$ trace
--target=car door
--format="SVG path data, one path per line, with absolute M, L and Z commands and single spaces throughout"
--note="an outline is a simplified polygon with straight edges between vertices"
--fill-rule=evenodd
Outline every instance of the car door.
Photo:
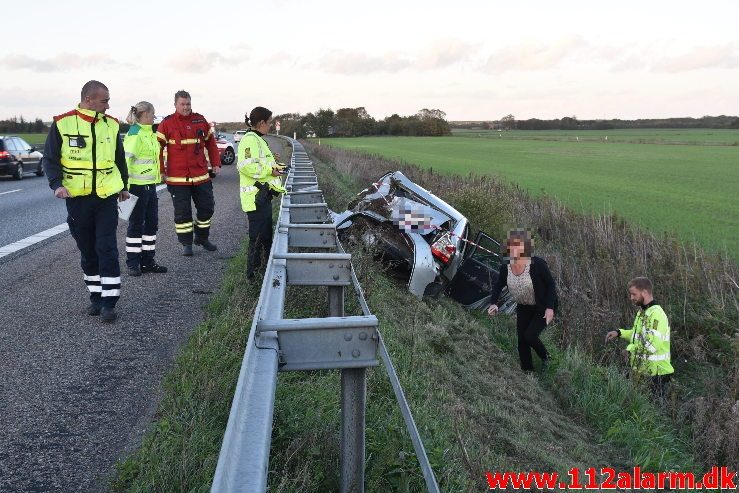
M 9 137 L 5 139 L 6 150 L 12 155 L 11 161 L 15 162 L 22 161 L 21 153 L 17 146 L 17 139 L 14 137 Z
M 32 156 L 32 146 L 23 139 L 19 137 L 14 137 L 16 148 L 18 149 L 19 155 L 23 162 L 24 171 L 36 170 L 38 166 L 38 160 Z
M 501 251 L 500 243 L 484 232 L 479 232 L 474 244 L 468 245 L 467 256 L 458 270 L 456 274 L 447 287 L 447 294 L 452 298 L 468 308 L 477 309 L 482 309 L 491 303 L 490 298 L 492 287 L 497 280 L 500 267 L 507 268 L 499 252 Z M 515 308 L 515 303 L 510 297 L 507 288 L 504 288 L 499 305 L 501 313 L 511 313 Z

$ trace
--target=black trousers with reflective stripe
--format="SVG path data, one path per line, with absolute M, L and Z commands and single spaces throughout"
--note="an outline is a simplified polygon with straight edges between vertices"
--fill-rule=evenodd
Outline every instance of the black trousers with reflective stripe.
M 265 200 L 258 195 L 258 199 L 256 203 L 256 210 L 247 212 L 249 227 L 249 235 L 250 241 L 248 250 L 247 265 L 247 276 L 251 277 L 268 259 L 272 244 L 273 232 L 272 209 L 270 200 Z
M 81 254 L 81 266 L 85 275 L 87 287 L 90 292 L 90 300 L 103 306 L 114 307 L 119 298 L 120 288 L 120 271 L 116 233 L 118 221 L 117 194 L 104 199 L 92 195 L 65 199 L 68 213 L 67 221 L 72 235 L 76 242 Z
M 187 231 L 177 231 L 178 240 L 183 244 L 188 245 L 193 244 L 193 230 L 196 237 L 200 239 L 208 239 L 210 229 L 210 225 L 204 226 L 193 223 L 191 203 L 195 203 L 196 213 L 196 219 L 201 222 L 210 221 L 213 215 L 215 206 L 212 182 L 209 181 L 205 183 L 197 185 L 167 185 L 167 189 L 172 197 L 174 209 L 174 219 L 176 228 L 192 222 L 192 228 Z
M 142 236 L 151 237 L 156 235 L 158 228 L 158 197 L 155 184 L 145 185 L 131 184 L 129 188 L 130 193 L 137 196 L 138 200 L 129 218 L 127 233 L 126 254 L 126 263 L 128 267 L 133 268 L 150 265 L 154 262 L 155 248 L 155 240 L 143 239 Z

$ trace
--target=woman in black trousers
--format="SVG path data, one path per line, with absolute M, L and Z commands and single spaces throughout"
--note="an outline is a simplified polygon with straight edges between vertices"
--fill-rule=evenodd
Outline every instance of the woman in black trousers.
M 530 235 L 526 230 L 514 230 L 509 233 L 506 243 L 506 256 L 507 264 L 502 266 L 497 280 L 491 292 L 491 304 L 488 308 L 488 314 L 492 316 L 498 312 L 497 303 L 503 287 L 507 286 L 512 298 L 516 301 L 518 348 L 521 367 L 524 371 L 532 371 L 533 367 L 531 352 L 532 347 L 542 361 L 542 368 L 547 367 L 549 355 L 539 336 L 553 318 L 558 303 L 555 284 L 545 259 L 531 256 L 532 242 Z

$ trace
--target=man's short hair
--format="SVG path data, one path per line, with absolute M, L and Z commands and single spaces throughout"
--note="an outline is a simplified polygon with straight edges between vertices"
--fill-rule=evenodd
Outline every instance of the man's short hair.
M 81 90 L 81 101 L 84 101 L 86 97 L 91 96 L 99 90 L 104 90 L 108 91 L 108 88 L 102 83 L 96 80 L 90 80 L 84 84 Z
M 175 103 L 179 98 L 190 99 L 191 99 L 191 97 L 189 93 L 187 91 L 183 90 L 180 90 L 175 93 Z
M 651 294 L 652 294 L 653 285 L 649 278 L 645 277 L 637 277 L 633 279 L 628 283 L 628 288 L 634 287 L 640 291 L 644 290 Z

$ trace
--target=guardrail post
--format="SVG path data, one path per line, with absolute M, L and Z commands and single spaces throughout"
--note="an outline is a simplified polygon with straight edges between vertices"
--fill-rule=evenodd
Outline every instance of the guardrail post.
M 321 192 L 318 188 L 312 163 L 300 144 L 293 141 L 292 169 L 285 184 L 289 192 L 283 196 L 277 229 L 247 344 L 210 493 L 262 493 L 266 492 L 277 371 L 302 371 L 341 368 L 342 444 L 340 491 L 344 493 L 364 493 L 366 386 L 366 368 L 378 365 L 377 354 L 379 347 L 423 472 L 429 493 L 438 493 L 439 489 L 409 408 L 378 330 L 378 320 L 370 312 L 351 264 L 351 256 L 346 253 L 338 240 Z M 329 317 L 293 319 L 283 319 L 287 285 L 327 286 Z M 364 315 L 345 317 L 345 287 L 354 285 Z M 332 253 L 290 253 L 288 248 L 338 250 Z
M 356 369 L 341 369 L 342 440 L 341 449 L 341 493 L 364 493 L 365 428 L 366 392 L 366 369 L 361 367 Z M 344 316 L 344 287 L 328 287 L 329 316 Z

